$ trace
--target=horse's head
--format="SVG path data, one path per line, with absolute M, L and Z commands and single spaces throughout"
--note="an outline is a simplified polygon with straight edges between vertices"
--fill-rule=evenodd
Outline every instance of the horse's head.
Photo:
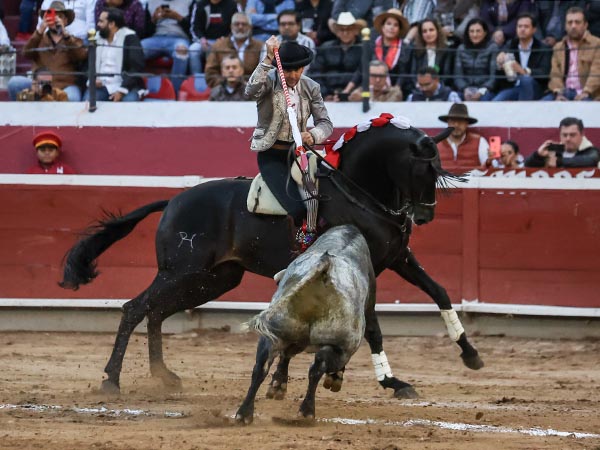
M 449 128 L 433 138 L 421 132 L 409 145 L 410 149 L 410 154 L 404 165 L 403 173 L 395 177 L 397 187 L 400 192 L 402 206 L 415 224 L 420 225 L 427 223 L 433 220 L 435 212 L 436 201 L 436 186 L 446 187 L 454 181 L 461 181 L 461 178 L 447 172 L 442 169 L 436 143 L 446 138 L 453 129 Z

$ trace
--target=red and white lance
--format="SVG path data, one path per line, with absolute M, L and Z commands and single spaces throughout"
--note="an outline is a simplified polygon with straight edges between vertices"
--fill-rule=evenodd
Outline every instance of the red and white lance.
M 287 112 L 297 153 L 300 157 L 300 168 L 302 173 L 303 185 L 303 189 L 305 192 L 305 197 L 311 199 L 307 201 L 307 231 L 315 232 L 316 228 L 318 201 L 315 197 L 318 193 L 316 190 L 316 180 L 314 184 L 315 188 L 313 192 L 308 190 L 306 180 L 311 179 L 308 170 L 308 158 L 307 153 L 303 145 L 301 133 L 298 124 L 296 113 L 291 101 L 281 62 L 278 48 L 274 48 L 274 53 L 277 69 L 284 93 L 287 105 Z

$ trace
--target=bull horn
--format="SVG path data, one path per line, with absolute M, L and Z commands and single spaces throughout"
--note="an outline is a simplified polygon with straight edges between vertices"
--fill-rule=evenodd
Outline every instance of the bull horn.
M 432 137 L 433 140 L 436 144 L 442 141 L 448 137 L 454 129 L 454 127 L 447 127 L 446 129 L 442 131 L 438 134 L 436 136 Z

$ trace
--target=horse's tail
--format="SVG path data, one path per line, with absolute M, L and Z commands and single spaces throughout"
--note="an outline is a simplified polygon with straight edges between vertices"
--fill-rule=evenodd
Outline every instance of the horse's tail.
M 269 322 L 268 316 L 269 308 L 263 311 L 257 315 L 253 317 L 247 322 L 242 325 L 242 328 L 248 331 L 253 331 L 262 336 L 268 338 L 271 342 L 276 343 L 279 339 L 273 332 L 270 327 Z
M 96 259 L 115 242 L 125 237 L 134 229 L 136 225 L 150 214 L 164 210 L 168 204 L 169 200 L 162 200 L 144 206 L 131 212 L 124 216 L 117 216 L 110 214 L 85 230 L 82 237 L 67 253 L 64 258 L 63 280 L 59 284 L 62 288 L 77 290 L 81 284 L 88 284 L 98 275 Z

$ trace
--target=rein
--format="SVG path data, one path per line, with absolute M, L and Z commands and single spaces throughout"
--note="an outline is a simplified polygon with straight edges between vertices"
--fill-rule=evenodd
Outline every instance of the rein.
M 331 167 L 324 158 L 310 147 L 307 146 L 321 163 L 327 163 L 330 168 L 328 174 L 319 176 L 329 178 L 334 186 L 345 196 L 347 200 L 353 204 L 400 229 L 404 233 L 406 230 L 406 211 L 410 205 L 406 204 L 401 208 L 395 210 L 388 207 L 375 198 L 367 191 L 338 169 Z M 366 197 L 385 213 L 396 218 L 404 215 L 404 222 L 400 224 L 395 220 L 374 210 L 361 202 L 349 192 L 334 178 L 333 174 L 338 174 L 346 182 Z M 395 192 L 399 193 L 397 187 Z

